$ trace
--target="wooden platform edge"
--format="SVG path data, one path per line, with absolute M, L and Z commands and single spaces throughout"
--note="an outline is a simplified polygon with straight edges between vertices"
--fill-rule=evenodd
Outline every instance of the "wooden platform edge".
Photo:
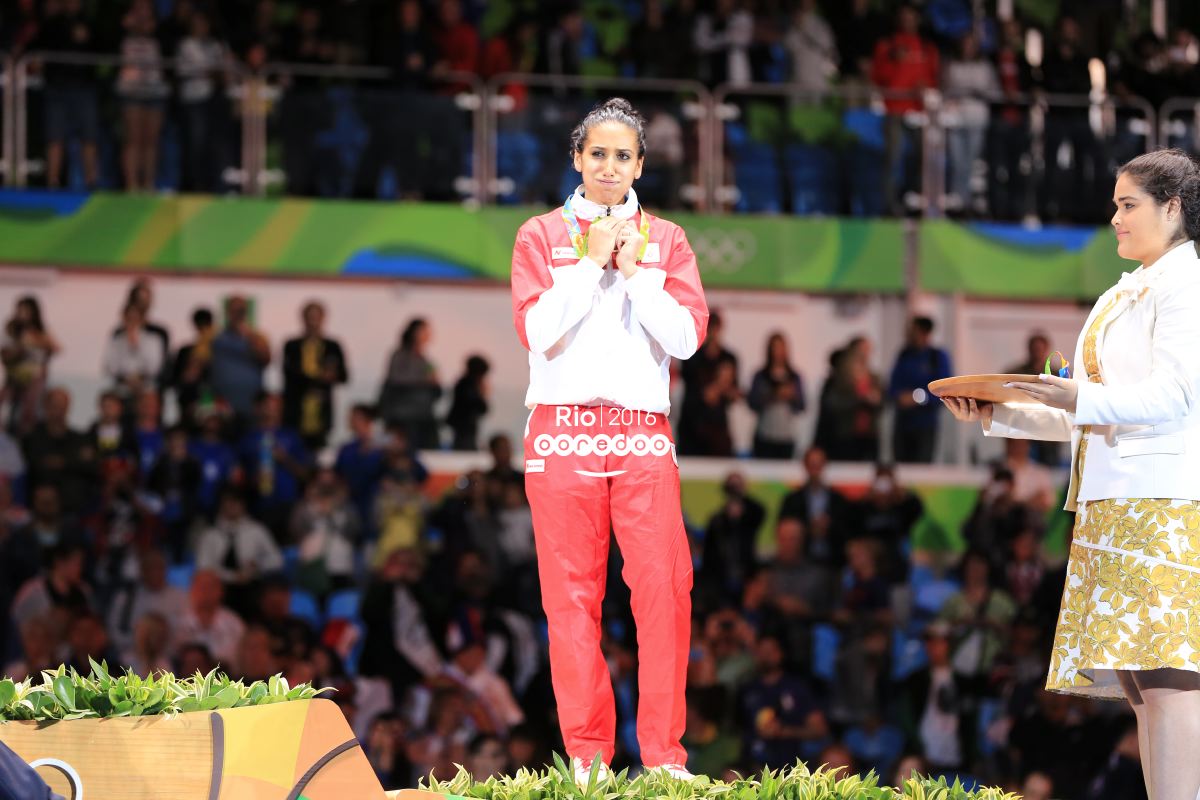
M 0 724 L 0 739 L 25 761 L 34 765 L 56 793 L 66 798 L 84 796 L 97 800 L 161 800 L 164 794 L 189 800 L 270 800 L 301 795 L 328 800 L 383 800 L 386 794 L 340 708 L 330 700 L 319 698 L 275 704 L 157 716 L 69 720 L 46 722 L 7 721 Z M 266 781 L 259 765 L 275 763 L 275 773 Z M 172 764 L 170 774 L 162 774 L 163 763 Z M 274 749 L 284 742 L 283 756 Z M 419 794 L 417 798 L 442 796 Z

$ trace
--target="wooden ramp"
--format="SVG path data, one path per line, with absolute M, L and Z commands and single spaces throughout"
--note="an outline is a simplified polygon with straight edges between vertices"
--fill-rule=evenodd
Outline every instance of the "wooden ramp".
M 383 800 L 387 797 L 339 708 L 330 700 L 316 699 L 217 711 L 182 714 L 173 718 L 155 717 L 0 723 L 0 739 L 37 770 L 56 792 L 68 800 L 84 797 L 88 800 L 342 800 L 346 798 Z

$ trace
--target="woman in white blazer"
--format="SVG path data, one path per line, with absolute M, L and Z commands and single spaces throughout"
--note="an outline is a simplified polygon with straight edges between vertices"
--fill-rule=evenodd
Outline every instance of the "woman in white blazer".
M 1042 375 L 1037 383 L 1012 384 L 1030 397 L 1031 403 L 990 404 L 950 397 L 944 403 L 960 421 L 981 421 L 986 435 L 1072 442 L 1073 457 L 1066 509 L 1077 512 L 1066 581 L 1047 681 L 1047 690 L 1130 701 L 1137 719 L 1143 772 L 1150 800 L 1195 800 L 1200 786 L 1200 268 L 1194 240 L 1200 239 L 1200 164 L 1180 150 L 1162 150 L 1139 156 L 1120 169 L 1115 186 L 1113 224 L 1119 256 L 1142 263 L 1099 298 L 1082 330 L 1075 354 L 1073 378 Z

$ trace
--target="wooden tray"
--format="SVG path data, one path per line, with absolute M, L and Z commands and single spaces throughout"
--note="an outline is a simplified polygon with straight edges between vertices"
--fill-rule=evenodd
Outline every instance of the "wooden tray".
M 931 382 L 928 387 L 930 392 L 937 397 L 961 397 L 998 403 L 1009 402 L 1021 402 L 1028 403 L 1037 401 L 1017 389 L 1005 388 L 1002 384 L 1012 382 L 1038 382 L 1038 376 L 1025 374 L 978 374 L 951 377 Z

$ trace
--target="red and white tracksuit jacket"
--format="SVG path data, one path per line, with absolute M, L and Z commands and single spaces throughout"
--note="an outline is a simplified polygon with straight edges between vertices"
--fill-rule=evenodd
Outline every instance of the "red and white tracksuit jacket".
M 680 507 L 679 478 L 669 422 L 669 361 L 691 357 L 705 337 L 708 313 L 694 255 L 680 227 L 651 216 L 647 249 L 638 272 L 627 281 L 612 262 L 603 266 L 576 255 L 560 209 L 528 220 L 518 231 L 512 263 L 512 292 L 515 328 L 530 353 L 530 383 L 526 403 L 532 409 L 525 440 L 526 486 L 532 510 L 544 607 L 548 618 L 552 677 L 566 751 L 587 763 L 598 754 L 607 764 L 614 753 L 615 711 L 609 670 L 601 651 L 601 612 L 611 527 L 621 549 L 636 622 L 640 668 L 637 729 L 642 761 L 647 765 L 684 764 L 685 692 L 690 636 L 692 565 Z M 605 208 L 576 194 L 571 203 L 584 233 L 592 218 L 612 214 L 642 224 L 633 190 L 623 205 Z

